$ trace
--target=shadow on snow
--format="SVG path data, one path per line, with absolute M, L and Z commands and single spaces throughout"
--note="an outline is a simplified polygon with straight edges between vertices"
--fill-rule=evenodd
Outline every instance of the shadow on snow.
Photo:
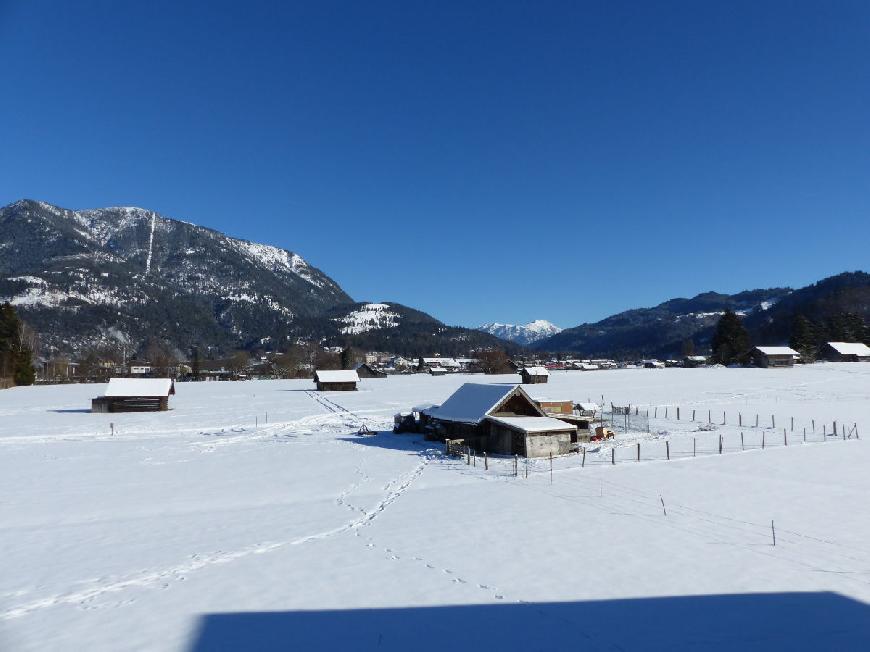
M 541 650 L 715 650 L 766 651 L 866 650 L 870 641 L 870 606 L 832 592 L 809 592 L 665 597 L 572 602 L 495 604 L 344 610 L 330 610 L 210 614 L 200 618 L 189 652 L 307 650 L 363 650 L 396 651 L 516 650 L 525 652 Z

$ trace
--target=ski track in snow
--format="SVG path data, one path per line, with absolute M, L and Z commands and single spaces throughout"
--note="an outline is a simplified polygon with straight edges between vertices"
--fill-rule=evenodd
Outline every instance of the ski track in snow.
M 84 608 L 95 608 L 88 605 L 101 595 L 119 592 L 130 588 L 147 587 L 158 583 L 164 589 L 169 588 L 169 581 L 184 581 L 188 574 L 204 568 L 225 564 L 253 555 L 264 554 L 284 547 L 300 545 L 310 542 L 329 538 L 368 526 L 392 504 L 405 493 L 424 470 L 428 461 L 424 460 L 408 473 L 391 481 L 385 486 L 386 494 L 373 508 L 367 511 L 362 510 L 362 515 L 347 523 L 321 532 L 303 536 L 287 541 L 258 543 L 232 552 L 217 551 L 208 555 L 192 554 L 187 562 L 176 566 L 112 582 L 105 577 L 92 586 L 72 593 L 58 594 L 12 608 L 0 614 L 0 620 L 9 620 L 21 617 L 42 609 L 65 604 L 80 604 Z M 361 481 L 356 482 L 338 496 L 338 500 L 343 501 Z

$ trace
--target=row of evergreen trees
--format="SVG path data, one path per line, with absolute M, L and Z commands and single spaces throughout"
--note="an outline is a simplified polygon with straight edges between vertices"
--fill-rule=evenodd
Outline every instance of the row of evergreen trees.
M 12 379 L 16 385 L 29 385 L 34 383 L 35 373 L 32 362 L 33 354 L 31 333 L 27 327 L 19 318 L 14 308 L 8 303 L 4 303 L 0 308 L 0 379 Z

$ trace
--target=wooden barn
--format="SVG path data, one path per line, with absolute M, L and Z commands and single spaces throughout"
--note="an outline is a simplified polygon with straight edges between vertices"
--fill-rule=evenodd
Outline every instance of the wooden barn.
M 870 361 L 870 347 L 863 343 L 841 342 L 827 342 L 822 347 L 821 354 L 824 359 L 832 361 L 851 362 Z
M 461 438 L 465 444 L 479 452 L 532 457 L 543 457 L 568 453 L 576 447 L 577 427 L 547 415 L 519 385 L 493 385 L 465 383 L 441 405 L 424 410 L 423 417 L 426 426 L 435 433 L 438 439 Z
M 778 346 L 758 346 L 753 349 L 752 356 L 756 365 L 764 368 L 773 367 L 793 367 L 796 360 L 800 357 L 799 353 L 790 347 Z
M 549 372 L 545 367 L 539 366 L 533 367 L 525 367 L 520 372 L 523 384 L 540 384 L 547 383 L 549 378 Z
M 355 391 L 360 378 L 356 370 L 317 370 L 314 375 L 314 379 L 318 391 Z
M 433 376 L 441 376 L 445 375 L 449 373 L 447 369 L 443 367 L 437 366 L 439 367 L 429 367 L 428 373 Z
M 380 370 L 369 364 L 362 364 L 356 369 L 359 378 L 387 378 L 387 374 Z
M 162 411 L 169 410 L 168 402 L 169 396 L 175 394 L 174 380 L 167 378 L 110 378 L 104 395 L 93 399 L 91 411 L 99 413 Z

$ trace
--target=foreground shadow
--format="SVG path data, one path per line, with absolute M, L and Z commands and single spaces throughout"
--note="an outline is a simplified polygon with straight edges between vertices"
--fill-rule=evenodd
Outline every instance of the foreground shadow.
M 92 409 L 88 408 L 71 408 L 67 409 L 51 409 L 47 412 L 60 413 L 92 413 Z
M 211 614 L 200 619 L 190 652 L 208 652 L 237 650 L 280 651 L 370 650 L 454 652 L 458 650 L 536 651 L 541 650 L 658 650 L 678 651 L 865 650 L 870 649 L 870 606 L 833 592 L 746 594 L 668 597 L 576 602 L 497 604 L 346 610 Z

